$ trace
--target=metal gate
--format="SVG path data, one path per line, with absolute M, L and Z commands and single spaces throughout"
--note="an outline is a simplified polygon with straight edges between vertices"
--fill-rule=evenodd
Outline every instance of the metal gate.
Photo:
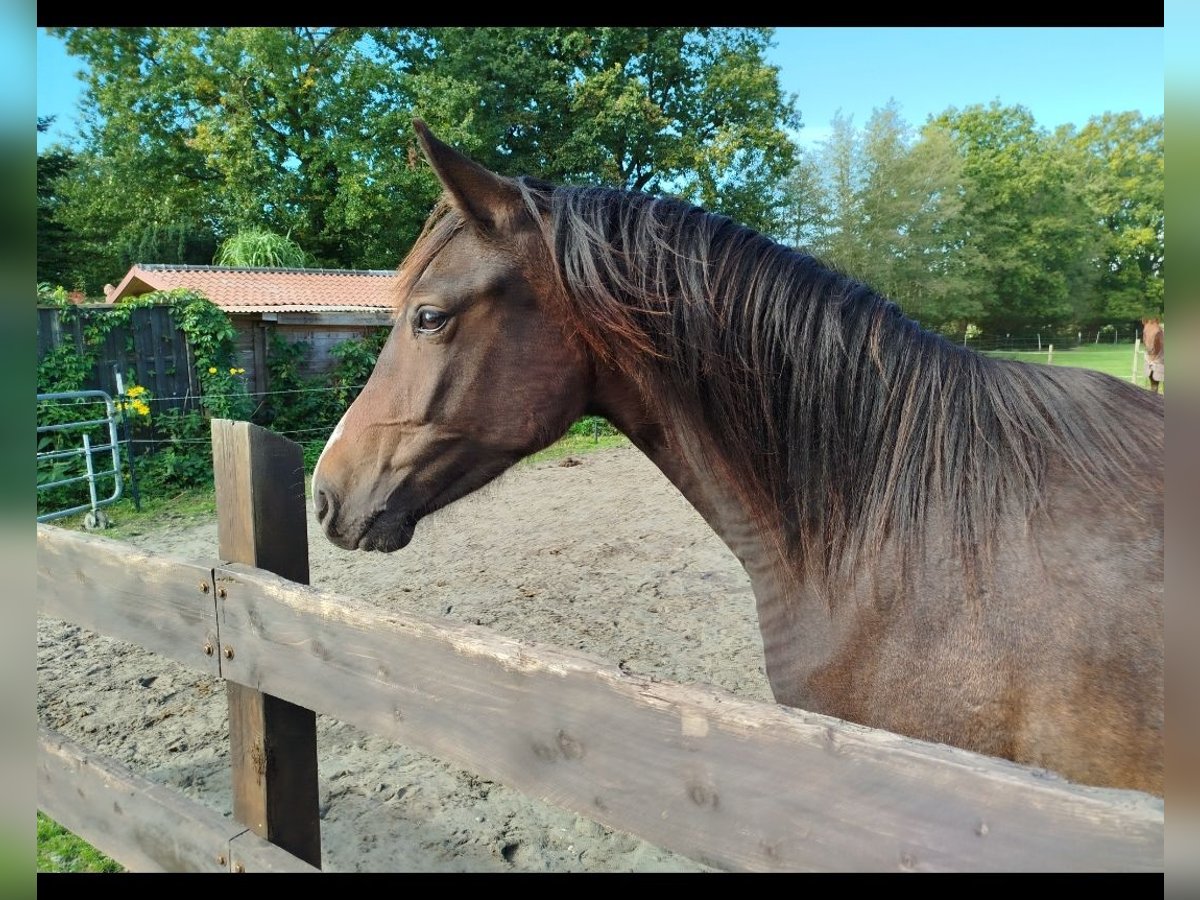
M 78 391 L 38 394 L 37 402 L 80 399 L 104 400 L 105 417 L 48 425 L 37 425 L 38 436 L 52 432 L 81 431 L 81 446 L 73 448 L 37 452 L 37 466 L 49 461 L 82 458 L 85 473 L 37 484 L 38 491 L 87 481 L 90 498 L 89 503 L 38 515 L 37 522 L 46 522 L 87 510 L 94 512 L 119 500 L 123 489 L 118 428 L 118 413 L 116 405 L 108 393 L 98 390 Z M 108 441 L 93 445 L 88 429 L 107 425 Z M 112 479 L 112 493 L 101 500 L 98 495 L 97 481 Z M 97 470 L 97 456 L 103 466 L 111 464 L 111 468 Z

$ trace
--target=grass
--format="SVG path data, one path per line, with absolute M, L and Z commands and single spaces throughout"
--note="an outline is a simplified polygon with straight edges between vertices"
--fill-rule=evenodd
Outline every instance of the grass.
M 570 456 L 576 456 L 599 450 L 615 447 L 628 447 L 633 445 L 624 435 L 601 435 L 597 437 L 568 434 L 553 445 L 524 459 L 521 464 L 528 464 L 561 459 Z
M 37 871 L 49 873 L 61 872 L 72 873 L 84 872 L 97 873 L 112 873 L 124 871 L 123 867 L 82 840 L 42 813 L 37 812 Z
M 1130 343 L 1117 344 L 1086 344 L 1072 348 L 1055 348 L 1051 364 L 1057 366 L 1080 367 L 1100 371 L 1128 381 L 1133 373 L 1133 347 Z M 1047 350 L 1027 350 L 1023 351 L 989 351 L 984 354 L 993 357 L 1045 364 L 1050 360 Z M 1148 387 L 1148 381 L 1144 373 L 1144 361 L 1139 357 L 1135 383 L 1142 387 Z

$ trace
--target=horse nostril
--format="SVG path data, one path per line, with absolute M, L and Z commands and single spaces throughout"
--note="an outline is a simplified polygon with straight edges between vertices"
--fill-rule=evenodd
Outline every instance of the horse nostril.
M 324 488 L 319 488 L 315 491 L 314 498 L 314 508 L 318 522 L 323 523 L 330 514 L 332 507 L 332 502 L 329 494 Z

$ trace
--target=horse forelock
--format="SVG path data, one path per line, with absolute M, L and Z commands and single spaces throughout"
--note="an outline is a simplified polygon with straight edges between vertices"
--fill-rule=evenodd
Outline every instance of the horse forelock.
M 1141 391 L 1105 377 L 989 359 L 921 328 L 885 297 L 817 259 L 683 201 L 601 188 L 558 187 L 552 192 L 547 236 L 571 325 L 597 355 L 679 409 L 689 409 L 712 440 L 717 458 L 709 464 L 730 473 L 730 481 L 768 529 L 780 530 L 806 573 L 827 589 L 850 567 L 869 561 L 889 539 L 897 539 L 902 559 L 920 551 L 931 507 L 938 503 L 968 572 L 987 569 L 992 538 L 1003 515 L 1013 511 L 1032 518 L 1043 499 L 1048 460 L 1057 456 L 1093 485 L 1129 474 L 1142 455 L 1155 452 L 1152 436 L 1124 443 L 1110 417 L 1131 405 L 1149 418 L 1162 413 Z

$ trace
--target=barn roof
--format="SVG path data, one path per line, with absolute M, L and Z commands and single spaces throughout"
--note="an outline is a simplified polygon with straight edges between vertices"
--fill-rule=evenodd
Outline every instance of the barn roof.
M 356 311 L 390 310 L 394 305 L 393 291 L 396 275 L 395 270 L 349 270 L 282 268 L 250 268 L 192 265 L 137 264 L 133 266 L 119 284 L 107 292 L 106 299 L 110 303 L 149 292 L 182 288 L 196 291 L 228 313 Z

